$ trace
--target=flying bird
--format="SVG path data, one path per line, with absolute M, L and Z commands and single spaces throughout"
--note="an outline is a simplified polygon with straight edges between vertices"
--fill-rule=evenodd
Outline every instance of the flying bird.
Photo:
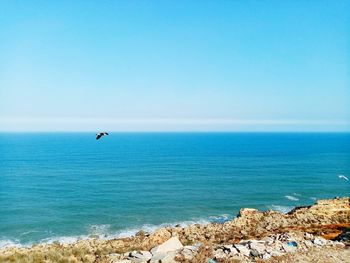
M 106 132 L 99 132 L 101 133 L 97 133 L 96 136 L 96 140 L 99 140 L 102 136 L 106 135 L 110 135 Z
M 345 179 L 343 180 L 349 181 L 349 180 L 346 176 L 342 175 L 338 175 L 338 177 L 341 179 Z

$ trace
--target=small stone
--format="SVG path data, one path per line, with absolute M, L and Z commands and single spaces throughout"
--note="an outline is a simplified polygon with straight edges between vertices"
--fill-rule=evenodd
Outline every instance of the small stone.
M 309 233 L 306 232 L 304 235 L 305 239 L 311 240 L 312 238 L 313 240 L 313 235 Z
M 259 257 L 259 255 L 260 255 L 258 251 L 254 249 L 251 249 L 250 252 L 250 256 L 255 257 Z
M 334 246 L 341 247 L 345 247 L 345 244 L 341 242 L 337 241 L 336 241 L 332 242 L 333 247 Z
M 327 241 L 323 238 L 319 237 L 316 237 L 313 241 L 314 244 L 319 246 L 323 246 L 326 245 Z
M 284 253 L 278 250 L 273 250 L 270 252 L 271 256 L 273 256 L 278 257 L 284 255 Z
M 304 243 L 307 248 L 310 248 L 314 246 L 314 244 L 309 240 L 305 240 Z
M 288 245 L 288 244 L 283 243 L 282 246 L 284 250 L 286 253 L 290 253 L 296 251 L 297 249 L 297 247 Z
M 145 236 L 149 236 L 149 233 L 148 233 L 143 230 L 138 231 L 135 235 L 136 236 L 144 237 Z
M 184 249 L 187 249 L 193 251 L 197 251 L 199 247 L 194 245 L 192 246 L 184 246 Z
M 185 259 L 190 260 L 194 257 L 194 252 L 191 250 L 186 248 L 185 247 L 181 253 L 184 257 Z
M 262 255 L 262 259 L 266 260 L 271 258 L 271 255 L 268 253 L 266 253 Z

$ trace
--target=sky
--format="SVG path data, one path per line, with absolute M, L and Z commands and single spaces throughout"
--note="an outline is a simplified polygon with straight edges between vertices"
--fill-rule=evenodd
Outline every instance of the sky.
M 181 1 L 131 1 L 88 1 L 47 1 L 3 0 L 0 4 L 0 131 L 244 131 L 350 131 L 350 1 L 295 0 L 227 1 Z

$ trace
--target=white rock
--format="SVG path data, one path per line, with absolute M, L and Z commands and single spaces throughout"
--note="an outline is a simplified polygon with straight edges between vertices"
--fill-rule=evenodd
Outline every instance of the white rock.
M 306 232 L 304 235 L 305 239 L 311 240 L 311 238 L 312 240 L 314 236 L 311 234 Z
M 345 244 L 341 242 L 337 241 L 335 241 L 331 243 L 333 244 L 331 245 L 341 247 L 345 247 Z
M 159 263 L 159 261 L 162 261 L 167 255 L 167 253 L 165 252 L 157 252 L 159 253 L 154 253 L 150 261 L 150 263 Z
M 306 247 L 309 248 L 313 247 L 314 245 L 310 240 L 306 240 L 303 242 Z
M 221 260 L 227 258 L 227 254 L 225 253 L 223 249 L 219 248 L 220 249 L 215 250 L 213 254 L 215 259 Z
M 327 244 L 327 242 L 324 238 L 318 237 L 316 237 L 313 241 L 314 244 L 316 245 L 323 246 Z
M 249 247 L 252 249 L 256 250 L 259 254 L 263 254 L 265 251 L 266 247 L 263 243 L 259 242 L 253 242 L 249 244 Z
M 164 252 L 164 253 L 171 252 L 179 250 L 183 248 L 183 246 L 179 240 L 178 237 L 173 237 L 166 241 L 162 244 L 153 248 L 152 247 L 151 253 L 154 254 Z
M 148 251 L 142 251 L 138 252 L 134 251 L 130 253 L 129 257 L 135 258 L 139 259 L 143 261 L 147 261 L 152 258 L 152 254 Z
M 284 253 L 278 250 L 273 250 L 270 252 L 271 256 L 276 256 L 276 257 L 284 255 Z
M 245 256 L 248 257 L 249 257 L 250 253 L 250 250 L 246 247 L 244 245 L 238 244 L 233 245 L 235 246 L 235 247 L 239 252 L 240 253 Z
M 187 248 L 184 248 L 181 253 L 184 257 L 185 259 L 189 260 L 193 258 L 194 256 L 194 251 L 191 250 Z
M 189 246 L 184 246 L 184 249 L 188 249 L 192 251 L 197 251 L 199 247 L 197 246 L 191 246 L 187 245 Z
M 237 249 L 233 246 L 235 245 L 225 245 L 224 248 L 224 252 L 228 254 L 228 255 L 232 257 L 233 256 L 238 254 L 239 253 Z
M 271 254 L 267 253 L 266 253 L 262 255 L 262 259 L 266 260 L 271 258 Z
M 163 259 L 162 257 L 161 262 L 163 263 L 179 263 L 175 260 L 176 254 L 175 252 L 170 252 L 168 253 L 167 254 Z

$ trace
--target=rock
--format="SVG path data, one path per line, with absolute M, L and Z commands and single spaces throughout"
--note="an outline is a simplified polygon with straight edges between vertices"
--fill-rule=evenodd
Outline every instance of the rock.
M 151 244 L 160 244 L 164 242 L 170 238 L 171 238 L 171 234 L 167 229 L 163 228 L 159 229 L 155 232 L 151 234 L 148 238 L 147 242 Z
M 150 250 L 152 254 L 160 253 L 165 252 L 163 253 L 171 252 L 179 250 L 183 248 L 183 246 L 179 240 L 178 237 L 173 237 L 169 239 L 162 244 L 157 246 Z
M 234 245 L 236 249 L 237 249 L 239 253 L 247 257 L 251 256 L 250 255 L 250 250 L 246 247 L 244 245 L 238 244 L 236 244 Z
M 286 253 L 290 253 L 296 251 L 297 249 L 297 247 L 289 245 L 285 243 L 283 243 L 282 246 L 284 250 Z
M 151 235 L 143 230 L 138 231 L 135 235 L 136 236 L 144 237 L 147 236 Z
M 305 239 L 310 240 L 314 238 L 315 237 L 311 234 L 306 232 L 304 235 Z
M 251 249 L 250 252 L 250 256 L 255 257 L 259 257 L 260 253 L 256 250 L 255 249 Z
M 142 261 L 146 261 L 146 262 L 150 259 L 152 258 L 152 254 L 148 251 L 142 251 L 138 252 L 134 251 L 130 253 L 129 257 L 136 258 L 136 259 L 140 259 Z
M 175 252 L 170 252 L 166 254 L 166 256 L 161 259 L 161 263 L 179 263 L 175 260 L 176 254 Z
M 191 246 L 187 245 L 189 246 L 184 246 L 184 249 L 187 249 L 193 251 L 197 251 L 199 247 L 194 245 L 192 246 Z
M 213 254 L 214 255 L 214 259 L 218 260 L 222 260 L 228 257 L 226 253 L 225 254 L 224 250 L 219 248 L 220 249 L 215 250 Z
M 310 248 L 314 246 L 313 242 L 309 240 L 305 240 L 304 243 L 304 245 L 308 248 Z
M 324 238 L 318 237 L 316 237 L 313 241 L 314 244 L 319 246 L 323 246 L 327 244 L 327 242 Z
M 256 250 L 259 254 L 263 254 L 265 252 L 266 248 L 267 247 L 263 244 L 265 243 L 258 242 L 254 241 L 256 242 L 251 242 L 249 245 L 250 248 Z
M 284 253 L 279 250 L 273 250 L 269 253 L 271 256 L 278 257 L 284 255 Z
M 341 247 L 341 248 L 345 247 L 345 244 L 344 243 L 337 241 L 336 241 L 332 242 L 333 247 L 334 246 Z
M 230 256 L 232 257 L 233 256 L 238 254 L 239 253 L 238 250 L 233 246 L 235 245 L 231 245 L 231 244 L 229 245 L 224 245 L 223 248 L 224 252 Z
M 154 253 L 150 261 L 150 263 L 158 263 L 164 259 L 167 255 L 167 253 L 165 252 L 157 252 L 159 253 Z
M 271 254 L 267 253 L 266 253 L 262 255 L 262 259 L 265 260 L 267 260 L 271 258 Z
M 184 248 L 181 253 L 184 257 L 185 259 L 190 260 L 194 257 L 194 251 L 190 249 L 186 248 Z

